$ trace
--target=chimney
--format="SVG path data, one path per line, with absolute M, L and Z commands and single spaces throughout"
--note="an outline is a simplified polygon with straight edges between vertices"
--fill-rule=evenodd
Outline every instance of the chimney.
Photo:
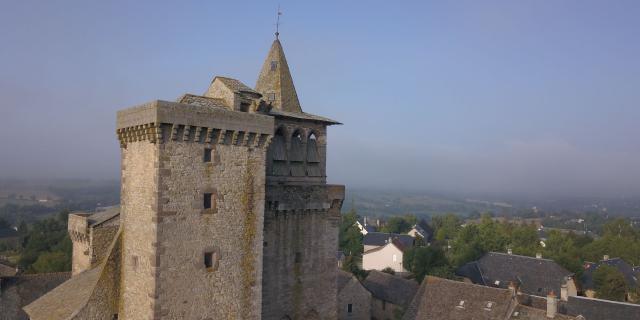
M 557 313 L 557 301 L 555 293 L 552 290 L 547 296 L 547 310 L 546 314 L 547 318 L 555 318 L 555 317 Z
M 512 255 L 512 250 L 513 249 L 509 248 L 508 247 L 507 252 L 509 255 Z
M 603 257 L 603 261 L 605 261 L 609 260 L 610 256 L 609 258 L 609 255 L 604 255 Z
M 517 288 L 516 284 L 512 281 L 510 281 L 508 287 L 513 297 L 517 295 Z
M 561 286 L 561 290 L 560 299 L 563 301 L 568 301 L 568 287 L 566 281 L 570 281 L 567 279 L 565 279 L 565 284 L 564 282 Z
M 536 252 L 536 257 L 537 259 L 541 259 L 542 257 L 542 255 L 539 251 L 537 254 Z

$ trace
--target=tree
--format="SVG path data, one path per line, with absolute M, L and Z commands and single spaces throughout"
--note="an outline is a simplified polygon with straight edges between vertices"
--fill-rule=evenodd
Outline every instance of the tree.
M 396 216 L 389 218 L 385 224 L 381 229 L 382 232 L 395 233 L 399 234 L 408 232 L 411 228 L 417 221 L 416 217 L 412 215 L 406 215 L 404 216 Z
M 342 216 L 342 220 L 339 232 L 339 246 L 340 248 L 346 256 L 357 256 L 361 255 L 363 249 L 362 242 L 363 237 L 356 225 L 357 217 L 356 211 L 352 210 Z
M 457 233 L 460 229 L 461 222 L 460 218 L 456 214 L 449 213 L 445 215 L 437 215 L 432 217 L 432 226 L 434 230 L 435 236 L 436 241 L 442 242 L 448 239 L 453 239 Z
M 422 282 L 425 276 L 436 268 L 440 267 L 447 266 L 448 262 L 442 249 L 431 246 L 429 247 L 415 247 L 405 251 L 403 257 L 403 263 L 404 267 L 413 273 L 418 282 Z
M 602 299 L 618 301 L 625 301 L 627 289 L 626 283 L 624 277 L 624 275 L 615 268 L 607 265 L 600 265 L 595 272 L 594 270 L 593 276 L 596 292 L 596 297 Z

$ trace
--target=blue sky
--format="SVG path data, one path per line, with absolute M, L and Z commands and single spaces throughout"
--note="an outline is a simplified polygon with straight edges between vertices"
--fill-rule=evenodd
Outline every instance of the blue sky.
M 304 110 L 342 121 L 345 125 L 331 128 L 329 138 L 329 180 L 347 185 L 451 191 L 559 195 L 640 195 L 640 125 L 640 18 L 640 1 L 280 1 L 282 8 L 281 38 Z M 0 159 L 0 177 L 73 177 L 118 178 L 119 150 L 114 131 L 115 111 L 154 99 L 173 100 L 184 92 L 203 93 L 214 74 L 234 77 L 252 86 L 273 38 L 277 1 L 179 1 L 5 1 L 0 12 L 0 118 L 0 141 L 4 150 Z

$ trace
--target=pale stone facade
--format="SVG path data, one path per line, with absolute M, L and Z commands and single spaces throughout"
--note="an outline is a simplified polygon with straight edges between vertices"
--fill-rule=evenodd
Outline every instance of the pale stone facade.
M 407 272 L 403 265 L 403 252 L 393 241 L 383 246 L 364 252 L 362 259 L 363 270 L 382 270 L 386 268 L 390 268 L 398 273 Z
M 74 241 L 73 278 L 24 309 L 34 319 L 336 319 L 336 257 L 341 204 L 344 198 L 344 187 L 326 185 L 326 127 L 338 122 L 302 112 L 280 42 L 276 38 L 258 80 L 257 91 L 232 78 L 216 77 L 203 96 L 186 94 L 176 102 L 156 101 L 117 112 L 117 132 L 121 147 L 121 206 L 115 227 L 112 222 L 101 225 L 92 220 L 93 215 L 77 214 L 70 216 L 69 231 Z M 65 299 L 72 299 L 73 303 L 61 304 Z

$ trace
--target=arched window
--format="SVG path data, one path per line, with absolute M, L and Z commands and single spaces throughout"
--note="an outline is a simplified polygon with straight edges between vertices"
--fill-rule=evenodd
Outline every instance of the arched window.
M 272 162 L 271 173 L 273 175 L 288 175 L 287 162 L 286 142 L 285 133 L 283 128 L 279 128 L 276 132 L 273 138 L 272 142 L 270 146 L 270 150 Z
M 307 139 L 307 155 L 306 159 L 307 163 L 307 176 L 321 176 L 320 161 L 320 156 L 318 150 L 318 145 L 316 135 L 312 132 Z
M 296 130 L 293 134 L 291 139 L 290 158 L 290 176 L 304 176 L 305 172 L 304 168 L 305 154 L 302 137 L 300 130 Z

